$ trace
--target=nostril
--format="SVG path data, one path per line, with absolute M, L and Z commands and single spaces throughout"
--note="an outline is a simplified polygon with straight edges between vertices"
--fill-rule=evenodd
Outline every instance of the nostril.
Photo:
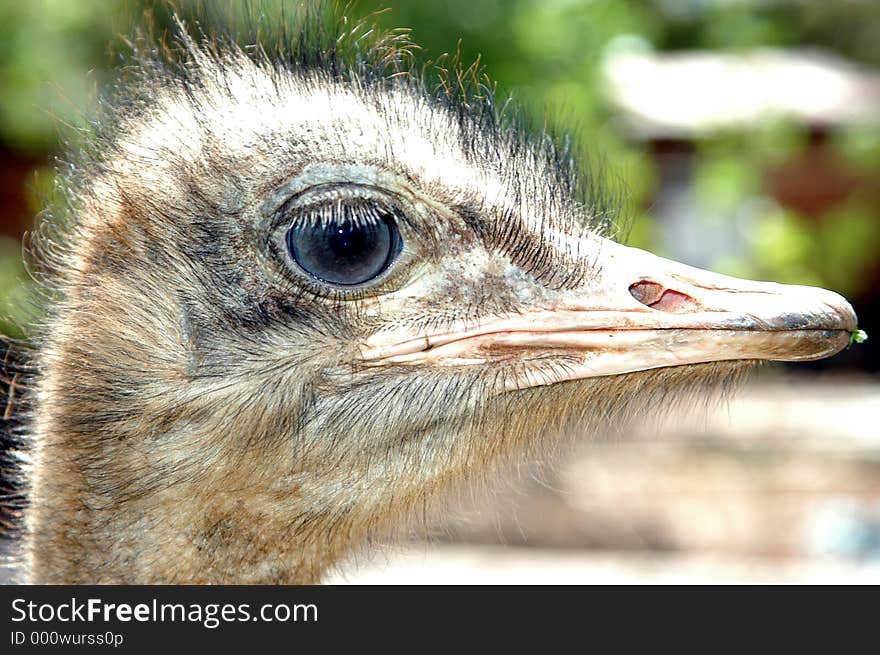
M 641 281 L 633 284 L 629 287 L 630 294 L 639 302 L 647 306 L 651 306 L 663 296 L 664 287 L 657 283 L 649 281 Z
M 694 311 L 698 306 L 695 300 L 686 294 L 670 289 L 666 289 L 659 283 L 648 281 L 641 281 L 630 285 L 629 290 L 632 296 L 639 302 L 656 310 L 674 313 L 680 313 Z
M 681 313 L 695 311 L 697 308 L 697 303 L 689 296 L 683 293 L 676 291 L 666 289 L 658 301 L 649 306 L 653 308 L 661 311 L 673 313 Z

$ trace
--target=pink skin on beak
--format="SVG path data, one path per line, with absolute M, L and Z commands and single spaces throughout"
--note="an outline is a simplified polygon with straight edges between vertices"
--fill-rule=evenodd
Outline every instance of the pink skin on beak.
M 370 337 L 361 355 L 365 364 L 426 364 L 460 366 L 510 361 L 516 363 L 517 375 L 506 377 L 504 391 L 566 380 L 613 375 L 654 368 L 727 360 L 761 360 L 794 361 L 819 359 L 836 353 L 846 346 L 858 323 L 853 309 L 843 297 L 825 289 L 741 280 L 662 259 L 650 253 L 602 239 L 594 275 L 580 288 L 555 294 L 552 301 L 511 315 L 487 317 L 478 324 L 459 324 L 435 333 L 417 334 L 401 330 L 382 331 Z M 557 355 L 565 363 L 549 378 L 528 362 L 547 362 Z

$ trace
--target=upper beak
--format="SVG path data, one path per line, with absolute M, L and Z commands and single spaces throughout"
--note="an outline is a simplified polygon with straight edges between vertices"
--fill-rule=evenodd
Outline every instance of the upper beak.
M 626 373 L 645 369 L 726 360 L 767 360 L 788 361 L 811 360 L 830 356 L 846 346 L 858 322 L 851 306 L 841 295 L 819 288 L 743 280 L 691 267 L 603 239 L 593 274 L 583 286 L 555 294 L 540 307 L 532 307 L 515 314 L 489 317 L 477 325 L 460 324 L 436 333 L 415 334 L 396 330 L 379 332 L 369 339 L 362 358 L 369 363 L 432 363 L 456 365 L 515 360 L 519 374 L 505 379 L 506 390 L 566 380 Z M 529 362 L 544 362 L 557 354 L 565 363 L 549 377 L 528 366 Z

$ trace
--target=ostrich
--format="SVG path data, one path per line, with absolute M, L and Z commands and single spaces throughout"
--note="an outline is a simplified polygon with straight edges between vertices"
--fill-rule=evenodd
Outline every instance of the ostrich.
M 365 39 L 360 24 L 328 35 L 308 26 L 275 48 L 241 46 L 178 22 L 175 45 L 160 48 L 140 40 L 87 139 L 61 174 L 65 197 L 43 217 L 34 244 L 36 267 L 45 283 L 47 315 L 29 352 L 5 363 L 15 373 L 7 399 L 28 497 L 21 534 L 26 579 L 42 583 L 311 583 L 351 551 L 412 523 L 453 488 L 478 481 L 505 463 L 548 445 L 567 432 L 592 430 L 606 417 L 663 404 L 671 389 L 697 390 L 730 383 L 754 360 L 810 360 L 839 352 L 856 328 L 856 317 L 843 297 L 822 289 L 740 280 L 682 265 L 612 240 L 618 208 L 576 165 L 564 143 L 542 131 L 530 132 L 495 106 L 491 91 L 474 75 L 450 72 L 435 89 L 411 67 L 407 37 L 396 31 Z

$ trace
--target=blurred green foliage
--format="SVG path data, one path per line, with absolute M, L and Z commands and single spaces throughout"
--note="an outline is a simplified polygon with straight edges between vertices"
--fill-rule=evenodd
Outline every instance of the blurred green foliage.
M 701 48 L 728 52 L 756 46 L 822 46 L 869 66 L 880 67 L 880 4 L 874 0 L 831 2 L 800 0 L 761 2 L 754 0 L 433 0 L 360 0 L 356 14 L 388 7 L 374 19 L 386 27 L 411 26 L 414 39 L 431 59 L 460 49 L 463 62 L 479 58 L 498 85 L 500 96 L 510 95 L 539 121 L 567 126 L 590 159 L 606 162 L 599 173 L 626 180 L 635 219 L 629 239 L 632 244 L 657 250 L 659 227 L 650 213 L 651 199 L 657 188 L 658 171 L 646 145 L 624 134 L 603 88 L 600 66 L 605 54 L 622 43 L 656 51 Z M 778 121 L 742 133 L 709 135 L 698 143 L 692 191 L 708 217 L 733 217 L 742 206 L 751 208 L 743 227 L 751 251 L 743 255 L 721 257 L 715 267 L 734 274 L 825 285 L 851 295 L 863 292 L 864 271 L 880 258 L 880 221 L 876 205 L 854 198 L 832 209 L 833 215 L 810 221 L 765 199 L 761 171 L 794 157 L 806 147 L 805 128 Z M 152 4 L 133 0 L 34 0 L 15 2 L 0 2 L 0 153 L 20 152 L 48 160 L 65 125 L 80 125 L 99 85 L 110 75 L 111 49 Z M 841 161 L 869 178 L 880 175 L 880 123 L 835 132 L 833 146 Z M 0 314 L 19 318 L 24 277 L 17 262 L 18 249 L 0 241 L 0 289 L 12 290 L 0 294 Z

